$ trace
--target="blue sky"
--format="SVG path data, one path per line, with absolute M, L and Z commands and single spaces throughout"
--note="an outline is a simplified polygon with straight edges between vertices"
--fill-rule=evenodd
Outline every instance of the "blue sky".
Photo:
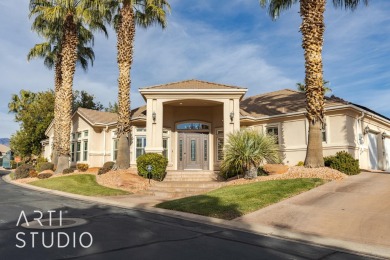
M 168 19 L 168 26 L 165 30 L 155 27 L 137 30 L 135 45 L 135 54 L 132 72 L 132 91 L 131 96 L 133 108 L 144 104 L 137 88 L 153 85 L 189 79 L 197 79 L 239 86 L 248 88 L 247 96 L 285 88 L 295 89 L 296 82 L 304 82 L 304 62 L 299 29 L 300 21 L 297 5 L 282 14 L 276 22 L 272 22 L 265 9 L 261 9 L 257 0 L 229 0 L 223 4 L 218 0 L 170 0 L 172 11 Z M 323 58 L 325 79 L 329 80 L 334 95 L 365 106 L 390 117 L 390 34 L 390 0 L 375 0 L 367 7 L 361 6 L 354 12 L 336 9 L 329 2 L 326 11 L 326 28 Z M 0 137 L 8 137 L 20 127 L 14 121 L 14 115 L 8 113 L 7 105 L 12 94 L 17 93 L 22 89 L 37 91 L 46 90 L 53 87 L 53 72 L 44 67 L 42 60 L 27 62 L 26 55 L 33 45 L 42 41 L 30 30 L 31 22 L 28 18 L 28 0 L 20 0 L 14 1 L 0 0 Z M 97 100 L 105 105 L 116 100 L 117 94 L 116 35 L 110 30 L 109 40 L 97 34 L 94 48 L 96 56 L 94 65 L 85 74 L 80 68 L 75 72 L 74 89 L 85 90 L 96 96 Z

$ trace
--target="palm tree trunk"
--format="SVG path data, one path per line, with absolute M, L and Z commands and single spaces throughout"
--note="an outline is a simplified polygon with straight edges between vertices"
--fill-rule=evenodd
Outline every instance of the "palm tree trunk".
M 54 126 L 53 124 L 54 132 L 53 141 L 52 154 L 52 158 L 51 160 L 54 165 L 57 165 L 58 161 L 58 154 L 59 134 L 59 125 L 60 124 L 56 123 L 56 118 L 58 118 L 58 104 L 59 103 L 55 102 L 54 107 Z M 55 96 L 57 96 L 61 87 L 62 83 L 62 78 L 61 67 L 62 61 L 60 53 L 56 58 L 55 67 Z
M 62 85 L 58 92 L 58 94 L 55 101 L 57 105 L 56 107 L 58 118 L 55 119 L 60 131 L 59 135 L 58 152 L 59 157 L 56 172 L 62 172 L 64 169 L 69 167 L 70 143 L 71 125 L 72 99 L 72 89 L 77 57 L 77 49 L 78 41 L 76 24 L 74 23 L 72 14 L 66 17 L 64 28 L 64 38 L 61 52 L 62 62 L 61 71 L 62 81 Z
M 307 117 L 309 121 L 309 134 L 306 158 L 305 163 L 305 167 L 320 167 L 324 166 L 323 158 L 322 141 L 321 129 L 324 122 L 324 102 L 323 79 L 322 51 L 323 45 L 323 37 L 325 28 L 324 19 L 324 13 L 326 4 L 326 0 L 300 0 L 300 14 L 302 19 L 301 30 L 303 38 L 302 46 L 304 50 L 305 62 L 305 81 L 306 91 Z
M 119 22 L 117 30 L 117 59 L 119 71 L 118 86 L 118 113 L 117 136 L 119 140 L 118 145 L 118 155 L 115 168 L 118 169 L 126 169 L 130 167 L 130 118 L 130 87 L 131 81 L 130 76 L 130 72 L 133 59 L 133 44 L 135 36 L 135 24 L 133 8 L 129 1 L 125 1 L 121 10 L 120 11 L 121 19 Z

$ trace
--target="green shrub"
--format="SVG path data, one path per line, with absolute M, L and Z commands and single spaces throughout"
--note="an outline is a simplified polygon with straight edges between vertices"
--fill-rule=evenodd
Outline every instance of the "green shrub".
M 296 166 L 304 166 L 304 162 L 303 161 L 299 161 Z
M 152 172 L 151 170 L 152 178 L 155 180 L 162 181 L 165 176 L 166 170 L 166 168 L 168 164 L 168 160 L 163 155 L 155 153 L 149 153 L 142 155 L 137 158 L 137 166 L 138 174 L 143 177 L 148 179 L 148 175 L 147 166 L 150 165 L 152 166 Z
M 26 163 L 22 162 L 17 163 L 13 160 L 10 161 L 11 169 L 16 169 L 16 168 L 25 164 Z
M 337 152 L 335 156 L 329 156 L 324 158 L 324 162 L 325 166 L 335 169 L 348 175 L 355 175 L 360 173 L 359 162 L 359 160 L 353 158 L 349 153 L 345 151 L 340 151 L 342 152 Z
M 68 168 L 64 169 L 62 173 L 65 174 L 73 173 L 74 171 L 74 169 L 72 168 Z
M 41 165 L 46 163 L 49 161 L 46 158 L 42 157 L 38 157 L 35 161 L 34 159 L 35 163 L 35 167 L 37 171 L 38 170 L 40 173 L 40 169 Z
M 16 167 L 14 178 L 16 179 L 20 179 L 29 177 L 29 173 L 31 170 L 35 170 L 33 166 L 28 164 L 23 164 L 25 165 L 22 165 L 17 168 Z
M 257 172 L 257 176 L 268 176 L 268 174 L 266 172 L 263 168 L 264 167 L 259 167 Z
M 77 170 L 82 171 L 80 172 L 84 172 L 88 170 L 89 166 L 88 164 L 84 163 L 78 163 L 76 166 Z
M 52 170 L 53 172 L 54 168 L 54 164 L 49 162 L 44 162 L 42 163 L 38 163 L 36 167 L 37 171 L 40 172 L 47 170 Z
M 47 172 L 43 173 L 39 173 L 37 177 L 40 179 L 45 179 L 49 178 L 54 174 Z
M 98 175 L 104 174 L 110 171 L 111 169 L 112 171 L 112 169 L 115 164 L 114 162 L 110 161 L 109 162 L 105 162 L 103 166 L 103 167 L 98 170 Z

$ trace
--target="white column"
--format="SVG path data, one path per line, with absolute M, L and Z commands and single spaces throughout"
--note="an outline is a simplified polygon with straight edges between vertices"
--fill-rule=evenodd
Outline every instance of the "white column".
M 148 99 L 147 102 L 147 124 L 146 122 L 147 130 L 146 128 L 147 133 L 147 137 L 145 151 L 147 153 L 162 153 L 163 149 L 162 145 L 163 125 L 163 105 L 162 101 L 155 99 Z

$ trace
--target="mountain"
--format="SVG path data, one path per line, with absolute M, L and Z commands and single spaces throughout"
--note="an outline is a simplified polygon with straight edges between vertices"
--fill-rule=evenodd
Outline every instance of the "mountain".
M 0 138 L 0 144 L 2 144 L 9 147 L 10 143 L 10 139 L 8 138 Z

